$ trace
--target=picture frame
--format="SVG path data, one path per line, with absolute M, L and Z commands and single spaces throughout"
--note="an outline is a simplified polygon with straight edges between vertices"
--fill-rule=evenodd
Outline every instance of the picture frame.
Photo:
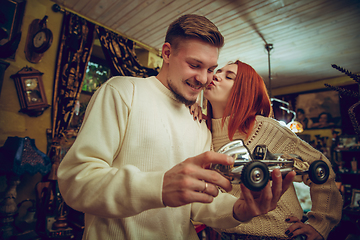
M 359 208 L 360 206 L 360 189 L 352 189 L 352 194 L 350 207 L 353 208 Z
M 0 9 L 0 28 L 1 28 L 6 31 L 7 36 L 1 39 L 0 40 L 0 45 L 2 45 L 6 43 L 10 40 L 19 32 L 21 32 L 21 27 L 25 10 L 26 0 L 2 0 L 1 3 L 2 7 Z M 14 60 L 15 58 L 15 53 L 11 56 L 7 58 L 9 58 Z
M 322 91 L 318 92 L 314 92 L 299 94 L 296 99 L 296 103 L 295 108 L 297 113 L 301 109 L 303 109 L 307 118 L 311 120 L 312 124 L 307 126 L 307 127 L 311 129 L 322 128 L 326 128 L 341 127 L 341 117 L 339 99 L 339 93 L 336 91 Z M 326 115 L 327 121 L 332 124 L 321 126 L 323 125 L 317 125 L 321 122 L 320 118 L 324 115 Z
M 295 121 L 301 123 L 304 130 L 311 129 L 321 129 L 342 128 L 342 119 L 340 105 L 340 97 L 337 91 L 322 89 L 321 90 L 304 92 L 296 93 L 287 95 L 275 96 L 276 98 L 284 101 L 289 103 L 288 109 L 289 108 L 296 112 L 296 117 Z M 279 114 L 279 112 L 275 105 L 273 105 L 275 118 L 279 120 L 281 118 L 281 114 L 284 115 L 281 111 Z

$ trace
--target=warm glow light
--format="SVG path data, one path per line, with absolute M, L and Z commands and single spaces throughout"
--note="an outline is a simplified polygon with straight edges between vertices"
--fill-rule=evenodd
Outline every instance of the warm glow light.
M 283 126 L 286 126 L 286 123 L 283 121 L 279 121 L 279 124 Z
M 291 131 L 295 133 L 299 133 L 303 132 L 303 128 L 302 124 L 296 121 L 293 121 L 291 122 L 286 125 Z

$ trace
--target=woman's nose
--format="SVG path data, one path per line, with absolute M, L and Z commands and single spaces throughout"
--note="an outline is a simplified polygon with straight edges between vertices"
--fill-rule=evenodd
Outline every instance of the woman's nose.
M 213 77 L 214 82 L 215 81 L 219 81 L 220 80 L 219 76 L 216 75 L 218 74 L 214 74 Z

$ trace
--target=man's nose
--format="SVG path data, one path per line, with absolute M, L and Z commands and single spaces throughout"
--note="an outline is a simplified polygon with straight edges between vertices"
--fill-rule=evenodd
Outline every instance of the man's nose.
M 196 80 L 202 84 L 203 85 L 207 84 L 210 80 L 211 82 L 211 77 L 209 75 L 207 70 L 205 71 L 199 71 L 196 77 Z

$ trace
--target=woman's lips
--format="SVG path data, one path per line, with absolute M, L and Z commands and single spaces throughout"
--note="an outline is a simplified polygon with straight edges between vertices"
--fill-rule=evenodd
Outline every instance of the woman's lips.
M 211 82 L 207 85 L 206 89 L 210 89 L 212 86 L 216 86 L 215 85 L 213 81 Z

